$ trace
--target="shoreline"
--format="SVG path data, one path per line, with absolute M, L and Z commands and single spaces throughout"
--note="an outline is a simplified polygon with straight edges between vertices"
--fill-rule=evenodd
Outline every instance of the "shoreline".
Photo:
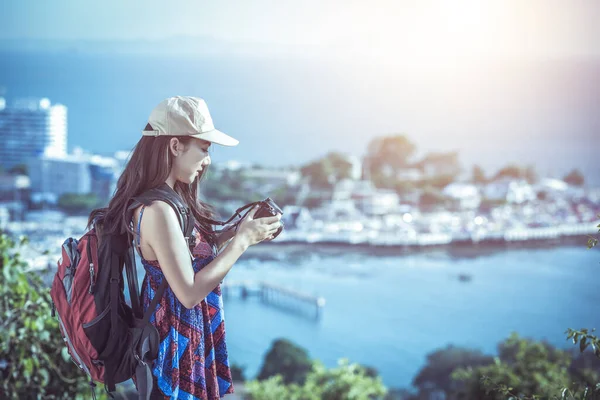
M 266 260 L 283 261 L 284 258 L 280 256 L 282 250 L 287 254 L 307 255 L 316 250 L 322 255 L 336 256 L 350 252 L 354 254 L 367 254 L 373 256 L 398 256 L 418 254 L 437 253 L 441 251 L 447 252 L 451 257 L 460 258 L 470 258 L 510 250 L 527 250 L 550 249 L 560 247 L 580 247 L 587 250 L 588 235 L 576 235 L 549 239 L 529 239 L 520 241 L 486 240 L 477 243 L 457 241 L 445 244 L 417 245 L 384 245 L 358 244 L 335 242 L 305 242 L 301 241 L 267 242 L 250 247 L 244 255 L 248 258 L 255 258 Z

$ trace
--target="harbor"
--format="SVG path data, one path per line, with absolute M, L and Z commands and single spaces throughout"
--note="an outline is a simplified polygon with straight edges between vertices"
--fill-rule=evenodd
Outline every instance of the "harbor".
M 225 299 L 237 297 L 243 300 L 250 298 L 257 298 L 263 303 L 278 308 L 294 312 L 301 315 L 316 319 L 320 318 L 326 303 L 325 298 L 305 293 L 277 284 L 270 283 L 263 281 L 255 281 L 241 280 L 233 281 L 225 280 L 221 287 Z

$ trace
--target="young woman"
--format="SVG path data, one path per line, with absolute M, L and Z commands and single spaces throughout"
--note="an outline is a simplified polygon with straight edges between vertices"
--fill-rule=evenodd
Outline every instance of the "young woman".
M 213 208 L 198 199 L 200 183 L 211 162 L 209 151 L 210 145 L 236 146 L 238 141 L 214 128 L 206 103 L 200 98 L 176 96 L 163 101 L 152 111 L 143 136 L 137 144 L 117 184 L 117 188 L 105 214 L 104 231 L 109 233 L 124 228 L 133 233 L 146 274 L 142 287 L 142 301 L 145 312 L 163 279 L 167 280 L 168 286 L 150 322 L 158 329 L 160 337 L 159 355 L 153 364 L 154 387 L 152 399 L 218 399 L 233 392 L 227 349 L 220 283 L 243 253 L 251 246 L 271 238 L 281 225 L 279 216 L 253 219 L 257 208 L 252 209 L 240 223 L 236 231 L 218 234 L 201 217 L 214 218 Z M 134 210 L 133 221 L 128 220 L 127 208 L 132 198 L 148 190 L 165 184 L 179 194 L 190 208 L 197 222 L 194 231 L 196 243 L 191 256 L 175 212 L 167 203 L 157 201 Z

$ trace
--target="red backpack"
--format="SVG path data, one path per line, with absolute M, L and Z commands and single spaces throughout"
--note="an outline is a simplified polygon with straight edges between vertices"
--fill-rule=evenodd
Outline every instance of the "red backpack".
M 104 383 L 107 392 L 111 395 L 116 389 L 115 384 L 126 381 L 135 376 L 140 398 L 148 399 L 152 390 L 151 361 L 158 356 L 159 334 L 149 320 L 166 288 L 168 282 L 164 279 L 145 314 L 140 304 L 134 250 L 131 235 L 127 232 L 120 235 L 101 235 L 99 239 L 96 226 L 103 221 L 94 221 L 93 227 L 79 239 L 67 238 L 62 246 L 62 255 L 51 288 L 51 296 L 53 301 L 52 316 L 58 318 L 61 333 L 72 360 L 89 376 L 94 399 L 96 382 Z M 167 202 L 175 211 L 189 246 L 193 245 L 192 231 L 195 221 L 189 209 L 178 194 L 165 184 L 133 199 L 127 210 L 132 211 L 142 204 L 148 205 L 157 200 Z M 124 293 L 123 268 L 126 271 L 131 305 L 127 304 Z

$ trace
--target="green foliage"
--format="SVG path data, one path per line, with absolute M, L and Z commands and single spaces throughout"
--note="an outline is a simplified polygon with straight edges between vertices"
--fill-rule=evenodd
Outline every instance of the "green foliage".
M 351 174 L 352 164 L 341 153 L 331 152 L 324 157 L 301 167 L 301 175 L 310 178 L 311 186 L 322 188 L 331 188 L 335 182 L 344 179 L 350 178 Z
M 588 239 L 587 245 L 588 249 L 592 249 L 593 247 L 597 246 L 598 242 L 598 238 L 595 237 L 590 235 Z M 596 226 L 599 228 L 599 231 L 598 231 L 600 234 L 600 224 Z M 598 218 L 600 218 L 600 215 L 598 215 Z
M 585 370 L 578 374 L 572 374 L 569 369 L 573 361 L 569 353 L 555 348 L 547 343 L 523 339 L 514 333 L 505 341 L 499 345 L 499 357 L 495 358 L 493 364 L 477 367 L 458 368 L 452 374 L 452 378 L 464 384 L 452 392 L 452 396 L 470 399 L 497 400 L 509 398 L 522 399 L 585 399 L 593 397 L 582 397 L 587 390 L 587 396 L 591 396 L 595 389 L 585 377 L 598 380 L 598 371 Z M 574 330 L 572 338 L 576 334 Z
M 366 163 L 369 171 L 372 176 L 376 174 L 381 173 L 388 167 L 391 171 L 396 172 L 402 168 L 408 166 L 410 158 L 416 150 L 416 146 L 404 135 L 395 135 L 393 136 L 376 138 L 371 141 L 368 147 L 368 151 Z
M 27 265 L 21 258 L 20 251 L 27 240 L 23 237 L 18 244 L 3 232 L 0 237 L 0 360 L 6 362 L 6 368 L 0 370 L 0 399 L 29 399 L 33 398 L 56 399 L 83 399 L 91 396 L 90 388 L 85 374 L 72 363 L 64 345 L 56 319 L 51 318 L 51 300 L 49 292 L 37 274 L 26 272 Z
M 246 381 L 245 372 L 245 367 L 233 363 L 230 368 L 233 381 L 240 382 L 244 382 Z
M 314 362 L 304 384 L 293 383 L 286 386 L 282 375 L 276 375 L 264 381 L 251 381 L 246 384 L 250 400 L 319 400 L 323 399 L 334 400 L 361 400 L 382 399 L 386 394 L 387 390 L 379 377 L 370 377 L 365 368 L 355 363 L 351 364 L 345 358 L 338 362 L 338 368 L 327 369 L 318 361 Z
M 526 396 L 539 395 L 548 398 L 570 383 L 570 379 L 567 369 L 570 363 L 570 357 L 566 352 L 555 349 L 549 345 L 520 338 L 516 333 L 500 345 L 500 357 L 495 359 L 494 364 L 475 368 L 461 368 L 453 373 L 453 377 L 466 383 L 464 390 L 468 398 L 479 398 L 488 400 L 505 399 L 507 395 L 491 389 L 503 385 L 519 396 Z
M 302 384 L 312 367 L 312 363 L 308 356 L 306 350 L 285 339 L 276 339 L 273 343 L 271 348 L 266 355 L 260 372 L 258 376 L 258 380 L 263 380 L 276 375 L 281 375 L 285 384 L 294 383 Z
M 447 346 L 446 348 L 437 350 L 427 355 L 427 363 L 419 372 L 413 380 L 413 385 L 418 388 L 421 393 L 427 392 L 429 388 L 431 388 L 449 393 L 453 390 L 455 383 L 452 379 L 452 373 L 455 369 L 463 367 L 476 367 L 493 364 L 493 357 L 481 353 L 480 351 L 452 346 Z
M 59 208 L 68 213 L 75 214 L 88 213 L 95 208 L 99 207 L 103 205 L 102 201 L 94 193 L 85 194 L 65 193 L 59 198 L 58 203 Z
M 588 333 L 588 329 L 574 330 L 569 327 L 565 333 L 567 336 L 567 340 L 572 340 L 574 345 L 575 344 L 579 343 L 579 348 L 582 353 L 589 345 L 596 356 L 596 357 L 600 358 L 600 340 L 594 335 Z M 591 332 L 595 331 L 594 327 Z

